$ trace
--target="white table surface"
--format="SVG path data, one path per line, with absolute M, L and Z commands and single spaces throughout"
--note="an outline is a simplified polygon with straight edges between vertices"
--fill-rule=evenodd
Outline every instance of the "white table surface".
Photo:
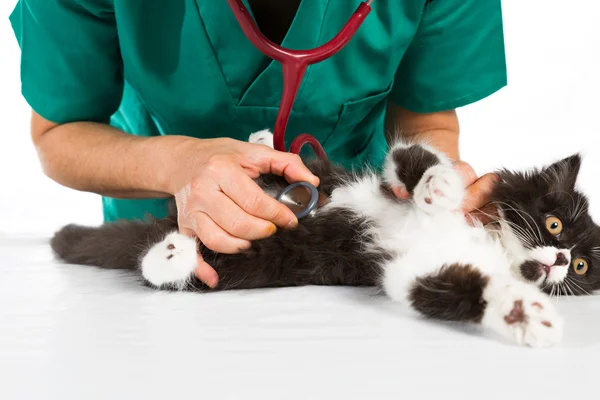
M 557 348 L 541 350 L 515 347 L 472 327 L 466 328 L 417 320 L 370 289 L 312 287 L 205 294 L 162 293 L 141 287 L 137 281 L 118 272 L 56 263 L 44 237 L 0 236 L 0 371 L 0 399 L 134 399 L 209 398 L 223 399 L 260 398 L 274 399 L 423 398 L 438 397 L 464 399 L 590 397 L 597 383 L 600 348 L 600 297 L 562 299 L 557 304 L 567 318 L 566 340 Z

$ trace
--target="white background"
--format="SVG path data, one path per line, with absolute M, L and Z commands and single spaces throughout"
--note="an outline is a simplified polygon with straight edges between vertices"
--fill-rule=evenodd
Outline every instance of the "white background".
M 29 109 L 20 96 L 19 50 L 7 20 L 15 1 L 1 0 L 0 13 L 0 399 L 133 399 L 200 398 L 405 399 L 524 399 L 593 398 L 597 392 L 600 327 L 600 303 L 597 297 L 563 299 L 557 304 L 567 323 L 565 343 L 549 351 L 535 351 L 499 343 L 467 329 L 453 329 L 399 315 L 396 305 L 354 288 L 306 288 L 209 294 L 168 294 L 150 291 L 114 272 L 54 263 L 45 240 L 51 231 L 68 222 L 97 224 L 101 221 L 100 198 L 63 188 L 43 176 L 29 138 Z M 600 138 L 600 10 L 594 0 L 504 0 L 509 86 L 491 97 L 460 111 L 462 130 L 462 155 L 481 174 L 501 166 L 516 168 L 539 166 L 580 150 L 586 156 L 579 185 L 590 195 L 594 217 L 600 221 Z
M 462 158 L 473 165 L 480 174 L 502 166 L 520 168 L 540 165 L 581 150 L 586 154 L 581 184 L 592 192 L 596 181 L 590 171 L 600 171 L 600 102 L 598 98 L 600 89 L 600 13 L 597 2 L 588 0 L 505 0 L 503 4 L 505 19 L 505 36 L 509 86 L 490 97 L 460 110 L 462 130 Z M 3 0 L 0 5 L 0 113 L 2 126 L 0 136 L 0 231 L 47 233 L 68 222 L 101 223 L 101 205 L 98 196 L 77 192 L 64 188 L 44 177 L 29 137 L 29 108 L 20 95 L 19 64 L 19 49 L 7 19 L 14 4 L 14 0 Z M 600 194 L 590 193 L 594 215 L 600 214 Z

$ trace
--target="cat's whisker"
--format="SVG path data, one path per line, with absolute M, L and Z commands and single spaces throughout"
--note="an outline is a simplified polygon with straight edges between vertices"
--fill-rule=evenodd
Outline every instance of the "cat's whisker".
M 560 282 L 557 286 L 557 296 L 558 298 L 563 297 L 564 294 L 566 294 L 566 292 L 565 290 L 562 282 Z
M 549 286 L 548 284 L 544 283 L 544 285 L 539 289 L 543 292 L 546 292 Z M 548 296 L 552 297 L 552 291 L 549 292 L 551 293 L 547 293 L 548 295 Z
M 528 226 L 531 230 L 533 232 L 537 232 L 539 235 L 540 240 L 542 236 L 540 230 L 536 223 L 535 219 L 528 213 L 522 210 L 518 210 L 512 205 L 508 203 L 500 201 L 494 201 L 492 203 L 506 206 L 509 210 L 514 211 Z M 534 225 L 536 227 L 535 231 L 530 223 L 523 215 L 523 214 L 533 221 Z
M 587 202 L 584 198 L 580 196 L 578 199 L 578 201 L 577 205 L 573 214 L 572 220 L 575 221 L 580 217 L 582 213 L 586 211 L 587 207 Z
M 507 224 L 507 225 L 512 228 L 512 233 L 525 245 L 532 247 L 534 246 L 536 242 L 535 238 L 529 233 L 521 227 L 514 223 L 510 221 L 504 219 L 500 221 Z
M 513 230 L 513 234 L 524 244 L 528 246 L 533 247 L 535 241 L 533 237 L 525 230 L 523 228 L 512 222 L 486 212 L 481 209 L 477 208 L 476 211 L 493 220 L 497 222 L 504 223 L 510 226 Z M 497 232 L 501 233 L 502 229 L 497 230 Z
M 554 297 L 555 287 L 553 284 L 551 287 L 550 297 L 552 298 Z M 544 286 L 545 289 L 548 285 L 545 285 L 547 286 Z
M 561 294 L 560 286 L 555 284 L 553 286 L 554 300 L 556 304 L 558 304 L 560 300 Z
M 503 205 L 513 211 L 527 224 L 531 231 L 534 236 L 537 232 L 537 239 L 536 243 L 539 244 L 543 242 L 541 230 L 535 220 L 531 215 L 524 211 L 518 210 L 513 206 L 508 203 L 499 201 L 496 201 L 492 203 Z M 528 217 L 533 223 L 533 227 L 531 224 L 523 215 L 523 214 Z
M 528 246 L 533 247 L 537 242 L 536 238 L 532 234 L 522 227 L 513 222 L 506 219 L 501 219 L 500 222 L 508 225 L 512 229 L 512 233 L 521 238 L 522 242 Z
M 568 280 L 564 280 L 564 284 L 566 288 L 570 293 L 573 296 L 575 296 L 575 294 L 571 286 L 570 285 Z
M 571 283 L 577 288 L 585 294 L 588 295 L 590 295 L 589 291 L 588 291 L 580 286 L 577 282 L 576 284 L 576 280 L 567 276 L 567 280 Z M 580 283 L 584 283 L 582 282 L 580 281 Z
M 568 296 L 569 294 L 568 289 L 564 281 L 560 283 L 561 290 L 561 294 L 564 293 L 564 296 Z

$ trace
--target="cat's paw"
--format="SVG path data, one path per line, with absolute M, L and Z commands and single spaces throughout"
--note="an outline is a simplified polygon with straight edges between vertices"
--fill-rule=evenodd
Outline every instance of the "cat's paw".
M 527 284 L 516 282 L 496 289 L 494 295 L 487 300 L 487 306 L 482 323 L 518 344 L 533 347 L 548 347 L 559 343 L 563 334 L 563 319 L 558 313 L 547 295 L 542 293 L 534 286 Z
M 197 245 L 195 240 L 175 232 L 167 235 L 164 240 L 151 247 L 141 261 L 141 268 L 143 277 L 154 286 L 159 287 L 166 285 L 182 288 L 191 276 L 197 265 Z
M 267 128 L 266 130 L 262 130 L 251 134 L 249 137 L 248 142 L 254 144 L 262 144 L 274 149 L 273 135 Z
M 426 171 L 416 187 L 414 191 L 414 200 L 421 209 L 429 214 L 433 214 L 442 211 L 452 211 L 459 210 L 465 194 L 465 189 L 464 184 L 459 174 L 451 167 L 443 165 L 437 165 L 430 168 Z

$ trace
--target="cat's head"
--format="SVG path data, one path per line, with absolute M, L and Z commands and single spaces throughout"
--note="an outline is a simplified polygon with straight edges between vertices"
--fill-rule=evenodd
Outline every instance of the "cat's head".
M 525 172 L 514 172 L 503 170 L 498 173 L 500 178 L 494 190 L 492 200 L 499 210 L 502 222 L 500 223 L 503 243 L 513 259 L 513 271 L 524 279 L 536 284 L 548 293 L 555 295 L 582 295 L 600 289 L 600 229 L 594 222 L 588 213 L 588 200 L 585 195 L 575 189 L 576 182 L 581 164 L 581 157 L 576 154 L 544 168 Z

